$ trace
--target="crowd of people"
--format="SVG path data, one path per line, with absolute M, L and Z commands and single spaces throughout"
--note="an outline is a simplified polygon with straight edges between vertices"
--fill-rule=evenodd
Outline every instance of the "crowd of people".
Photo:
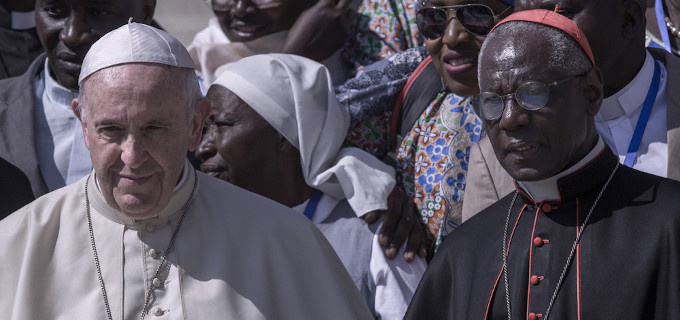
M 680 2 L 669 0 L 207 0 L 215 15 L 187 48 L 153 20 L 157 0 L 92 1 L 88 0 L 1 0 L 0 7 L 0 319 L 680 319 L 680 101 L 674 84 L 679 84 Z

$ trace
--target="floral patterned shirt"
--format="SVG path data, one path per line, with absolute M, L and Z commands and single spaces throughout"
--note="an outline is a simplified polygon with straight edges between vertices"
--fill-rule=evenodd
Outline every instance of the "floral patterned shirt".
M 435 248 L 439 245 L 445 236 L 461 223 L 462 202 L 464 194 L 471 145 L 478 142 L 485 134 L 480 120 L 474 113 L 469 98 L 460 97 L 454 94 L 442 92 L 436 98 L 425 110 L 400 145 L 397 157 L 397 181 L 415 201 L 430 238 L 435 240 Z

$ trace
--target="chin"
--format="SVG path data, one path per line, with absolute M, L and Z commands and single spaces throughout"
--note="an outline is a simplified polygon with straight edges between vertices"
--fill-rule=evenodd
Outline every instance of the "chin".
M 156 205 L 156 201 L 143 200 L 136 196 L 132 195 L 124 195 L 116 201 L 121 212 L 130 218 L 137 219 L 146 219 L 151 218 L 157 216 L 160 210 Z
M 479 91 L 478 84 L 476 80 L 476 70 L 475 73 L 475 81 L 465 81 L 461 78 L 462 81 L 454 79 L 445 79 L 446 84 L 451 92 L 459 96 L 467 97 L 476 95 Z

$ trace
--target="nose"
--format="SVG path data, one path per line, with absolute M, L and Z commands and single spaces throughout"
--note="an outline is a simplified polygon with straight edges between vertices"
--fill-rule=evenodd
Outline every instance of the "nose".
M 253 3 L 249 0 L 236 0 L 232 8 L 231 7 L 231 11 L 234 16 L 238 16 L 241 17 L 253 11 L 254 7 Z
M 446 45 L 451 48 L 455 47 L 459 44 L 470 40 L 475 36 L 468 32 L 457 19 L 453 17 L 449 17 L 450 21 L 447 26 L 442 37 L 442 42 Z
M 504 103 L 504 109 L 499 119 L 499 125 L 502 130 L 509 131 L 513 131 L 518 130 L 528 125 L 530 120 L 529 117 L 530 117 L 529 112 L 520 106 L 516 101 L 513 94 L 513 96 L 506 99 Z
M 133 169 L 141 167 L 148 158 L 148 154 L 144 146 L 144 142 L 140 141 L 137 137 L 129 133 L 123 142 L 122 141 L 121 148 L 122 150 L 121 155 L 121 159 L 126 166 Z
M 94 43 L 98 37 L 94 33 L 91 27 L 79 13 L 74 10 L 64 23 L 64 26 L 60 34 L 60 40 L 69 47 L 74 48 Z
M 196 158 L 202 162 L 204 162 L 216 154 L 216 149 L 214 144 L 214 140 L 210 131 L 206 131 L 206 133 L 200 143 L 195 153 Z

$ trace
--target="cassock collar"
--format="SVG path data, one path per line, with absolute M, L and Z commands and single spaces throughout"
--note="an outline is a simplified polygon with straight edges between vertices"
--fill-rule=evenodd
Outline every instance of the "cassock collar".
M 45 83 L 45 93 L 48 99 L 53 103 L 57 105 L 66 106 L 70 111 L 71 107 L 71 102 L 73 99 L 78 97 L 78 91 L 71 90 L 59 84 L 51 75 L 49 71 L 49 59 L 45 59 L 45 63 L 43 71 L 44 75 Z
M 143 222 L 158 225 L 166 223 L 170 217 L 176 214 L 181 213 L 193 190 L 194 181 L 196 173 L 188 161 L 185 161 L 182 177 L 176 186 L 170 201 L 157 217 L 143 220 L 135 220 L 112 208 L 107 204 L 100 190 L 96 181 L 96 176 L 93 169 L 92 173 L 93 179 L 89 179 L 88 190 L 95 190 L 95 192 L 90 192 L 90 199 L 91 205 L 94 211 L 117 223 L 125 225 L 129 227 L 139 226 Z
M 572 199 L 579 195 L 602 185 L 610 175 L 613 168 L 618 160 L 603 141 L 602 138 L 598 138 L 596 146 L 582 159 L 577 163 L 569 168 L 554 176 L 540 181 L 516 181 L 518 191 L 528 203 L 539 203 L 545 201 L 556 201 L 560 202 Z
M 650 53 L 646 51 L 646 57 L 643 66 L 633 80 L 628 83 L 625 87 L 614 94 L 604 99 L 599 112 L 596 118 L 600 118 L 605 121 L 612 120 L 624 115 L 630 116 L 642 107 L 654 75 L 654 60 Z

